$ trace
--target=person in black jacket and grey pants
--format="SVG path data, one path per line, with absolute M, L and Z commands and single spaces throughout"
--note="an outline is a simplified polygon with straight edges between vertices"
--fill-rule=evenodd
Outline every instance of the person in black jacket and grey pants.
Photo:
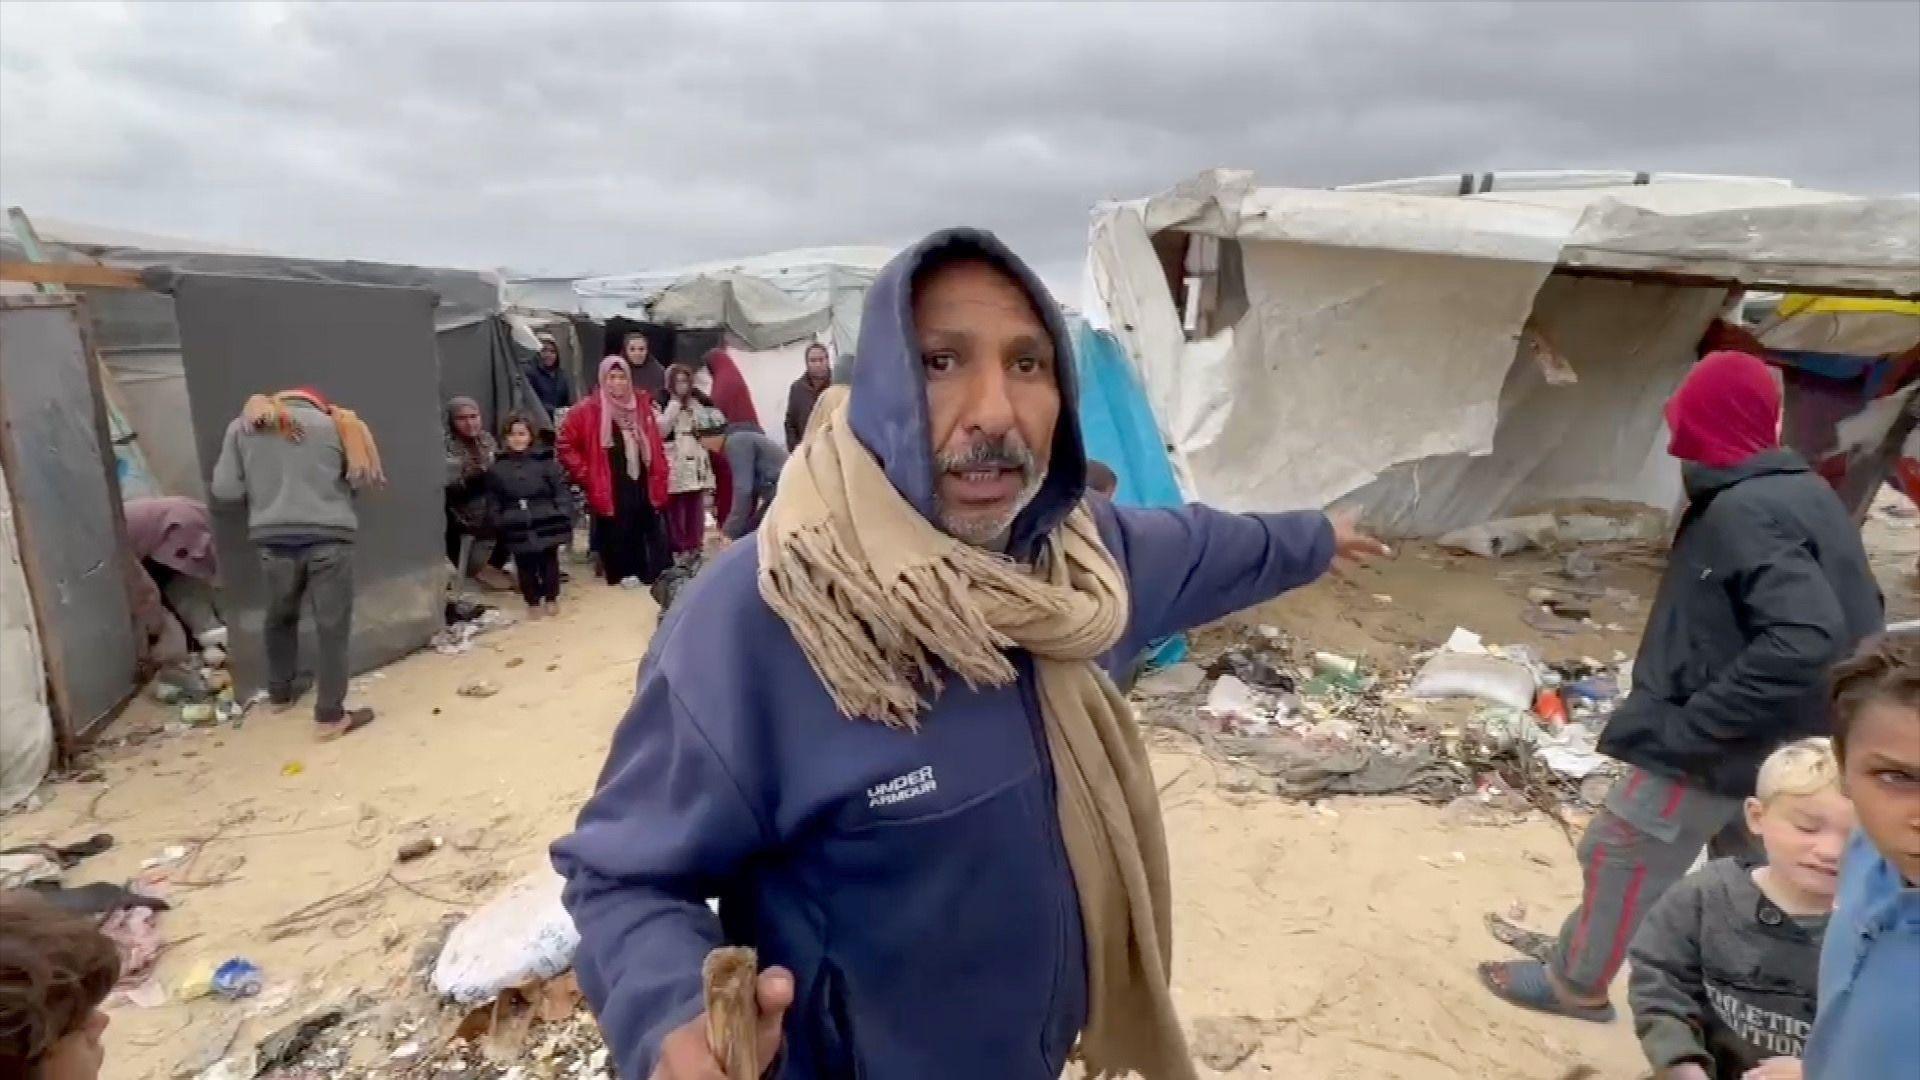
M 513 556 L 519 587 L 531 618 L 557 614 L 561 579 L 558 550 L 571 536 L 570 520 L 566 512 L 567 482 L 551 448 L 536 445 L 533 423 L 523 414 L 512 414 L 501 431 L 505 451 L 499 454 L 487 473 L 487 493 L 500 541 Z
M 1671 454 L 1681 460 L 1688 499 L 1634 666 L 1631 691 L 1609 718 L 1598 749 L 1628 765 L 1578 845 L 1585 883 L 1582 902 L 1540 959 L 1480 965 L 1481 981 L 1495 994 L 1521 1007 L 1598 1022 L 1614 1018 L 1607 992 L 1643 916 L 1713 840 L 1716 854 L 1752 854 L 1741 818 L 1743 799 L 1753 794 L 1760 763 L 1788 741 L 1826 732 L 1825 683 L 1827 669 L 1884 626 L 1884 606 L 1857 528 L 1833 490 L 1796 454 L 1780 447 L 1781 391 L 1771 369 L 1753 355 L 1724 350 L 1710 354 L 1693 369 L 1666 407 Z

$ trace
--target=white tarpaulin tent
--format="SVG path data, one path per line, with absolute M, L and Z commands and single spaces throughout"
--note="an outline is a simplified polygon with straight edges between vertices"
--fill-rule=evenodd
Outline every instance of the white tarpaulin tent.
M 864 297 L 878 271 L 895 252 L 885 247 L 844 246 L 800 249 L 654 271 L 578 279 L 568 282 L 566 291 L 552 278 L 509 283 L 507 297 L 514 305 L 583 314 L 600 320 L 619 315 L 691 328 L 721 328 L 754 351 L 772 349 L 808 338 L 831 342 L 837 354 L 855 348 Z
M 9 809 L 31 795 L 51 764 L 54 746 L 53 731 L 37 625 L 20 556 L 18 538 L 4 473 L 0 473 L 0 813 Z
M 1547 500 L 1599 497 L 1669 508 L 1678 494 L 1677 471 L 1665 456 L 1658 406 L 1692 362 L 1694 345 L 1735 284 L 1920 294 L 1920 198 L 1856 199 L 1762 183 L 1698 182 L 1562 191 L 1497 192 L 1467 197 L 1259 188 L 1245 172 L 1215 171 L 1148 200 L 1097 207 L 1091 227 L 1087 295 L 1090 318 L 1112 328 L 1137 366 L 1180 470 L 1198 498 L 1233 510 L 1314 506 L 1352 495 L 1374 526 L 1394 535 L 1433 535 Z

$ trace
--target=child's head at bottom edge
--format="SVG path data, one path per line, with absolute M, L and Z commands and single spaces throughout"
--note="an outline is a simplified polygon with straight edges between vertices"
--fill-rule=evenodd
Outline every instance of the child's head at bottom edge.
M 1769 875 L 1808 900 L 1831 902 L 1837 892 L 1840 863 L 1856 820 L 1854 811 L 1842 789 L 1840 767 L 1828 738 L 1805 738 L 1775 749 L 1760 767 L 1755 796 L 1746 800 L 1746 823 L 1764 847 Z
M 1868 642 L 1836 669 L 1833 680 L 1831 715 L 1834 747 L 1841 763 L 1845 788 L 1854 804 L 1863 833 L 1908 884 L 1920 885 L 1920 632 L 1888 634 Z
M 105 1058 L 101 1038 L 108 1019 L 100 1007 L 118 978 L 120 964 L 115 945 L 86 919 L 60 910 L 24 889 L 0 894 L 0 1073 L 37 1080 L 97 1080 Z

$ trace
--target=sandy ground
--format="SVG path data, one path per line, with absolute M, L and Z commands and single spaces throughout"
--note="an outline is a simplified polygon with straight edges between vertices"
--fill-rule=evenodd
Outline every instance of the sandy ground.
M 199 1001 L 117 1009 L 109 1036 L 109 1080 L 162 1079 L 233 1010 L 252 1008 L 241 1044 L 346 991 L 395 994 L 435 929 L 541 862 L 590 789 L 655 619 L 647 595 L 588 584 L 577 571 L 560 620 L 510 626 L 479 639 L 468 655 L 418 654 L 356 684 L 382 717 L 372 728 L 336 743 L 316 743 L 302 714 L 253 713 L 242 728 L 165 734 L 158 706 L 134 705 L 90 763 L 99 778 L 48 784 L 42 808 L 0 819 L 5 843 L 68 842 L 105 830 L 117 846 L 69 873 L 69 882 L 128 879 L 171 844 L 198 852 L 176 870 L 160 977 L 171 987 L 199 962 L 244 954 L 267 971 L 271 1009 Z M 1605 1077 L 1637 1077 L 1642 1062 L 1625 1019 L 1605 1028 L 1523 1014 L 1491 1000 L 1475 982 L 1473 963 L 1506 955 L 1481 927 L 1483 912 L 1524 906 L 1529 922 L 1552 926 L 1576 898 L 1579 879 L 1567 838 L 1542 816 L 1506 828 L 1452 824 L 1436 809 L 1401 799 L 1340 799 L 1313 806 L 1222 790 L 1229 772 L 1172 736 L 1155 736 L 1176 873 L 1176 995 L 1186 1018 L 1245 1017 L 1259 1033 L 1259 1049 L 1228 1076 L 1557 1078 L 1581 1063 Z M 1619 552 L 1597 582 L 1639 597 L 1637 604 L 1600 603 L 1592 631 L 1550 638 L 1521 621 L 1527 586 L 1548 580 L 1552 559 L 1522 556 L 1495 562 L 1416 549 L 1349 583 L 1324 583 L 1242 618 L 1280 624 L 1317 647 L 1388 660 L 1403 650 L 1436 645 L 1455 624 L 1473 627 L 1495 642 L 1536 641 L 1553 657 L 1630 650 L 1658 568 L 1644 556 Z M 397 846 L 419 835 L 444 837 L 446 847 L 417 862 L 395 867 Z M 342 893 L 368 898 L 335 914 L 281 925 L 304 908 Z M 1892 560 L 1908 568 L 1920 538 L 1905 524 L 1889 527 L 1908 552 Z M 498 695 L 476 699 L 455 692 L 476 677 L 499 683 Z

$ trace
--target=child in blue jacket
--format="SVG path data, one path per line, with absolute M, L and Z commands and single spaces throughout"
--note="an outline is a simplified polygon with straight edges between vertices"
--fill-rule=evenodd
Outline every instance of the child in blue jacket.
M 1804 1062 L 1807 1080 L 1859 1080 L 1920 1076 L 1920 827 L 1920 633 L 1891 634 L 1867 645 L 1836 671 L 1833 692 L 1833 742 L 1860 825 L 1845 857 L 1837 906 L 1825 938 L 1820 967 L 1817 1017 Z

